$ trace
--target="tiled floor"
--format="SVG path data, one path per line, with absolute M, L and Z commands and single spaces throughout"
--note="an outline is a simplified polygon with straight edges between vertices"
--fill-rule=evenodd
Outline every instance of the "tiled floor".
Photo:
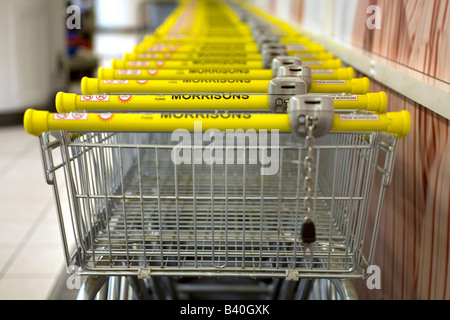
M 21 126 L 0 128 L 0 292 L 0 299 L 47 299 L 50 295 L 58 277 L 64 268 L 62 250 L 51 188 L 45 183 L 38 145 L 38 139 L 27 134 Z
M 65 264 L 53 196 L 51 187 L 45 183 L 39 149 L 38 138 L 28 135 L 20 125 L 11 127 L 0 127 L 0 300 L 34 300 L 51 299 L 54 288 L 62 287 L 57 281 L 65 271 Z M 131 52 L 134 45 L 139 42 L 139 37 L 135 34 L 121 34 L 117 35 L 105 34 L 95 36 L 94 46 L 99 59 L 100 66 L 109 67 L 111 58 L 121 59 L 125 52 Z M 76 85 L 70 92 L 78 93 Z

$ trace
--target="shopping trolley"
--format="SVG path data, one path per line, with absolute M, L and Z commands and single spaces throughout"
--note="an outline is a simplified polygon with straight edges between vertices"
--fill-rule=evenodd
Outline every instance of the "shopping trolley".
M 160 277 L 229 277 L 286 279 L 303 285 L 314 278 L 338 280 L 364 277 L 372 258 L 383 193 L 390 180 L 396 140 L 408 133 L 410 124 L 407 112 L 368 115 L 340 114 L 330 117 L 324 112 L 333 132 L 315 140 L 314 145 L 306 146 L 304 138 L 290 134 L 306 130 L 300 128 L 304 114 L 293 110 L 288 114 L 139 114 L 89 113 L 51 114 L 47 112 L 29 110 L 24 118 L 27 132 L 39 136 L 47 180 L 54 188 L 63 239 L 67 238 L 71 228 L 77 246 L 72 255 L 65 241 L 67 264 L 80 266 L 79 274 L 93 277 L 85 284 L 90 288 L 106 280 L 105 276 L 118 276 L 132 279 L 135 291 L 142 294 L 143 278 L 155 281 Z M 308 212 L 315 224 L 316 238 L 307 252 L 301 238 L 301 226 Z M 219 141 L 215 146 L 200 144 L 181 144 L 174 137 L 174 131 L 177 137 L 210 133 Z M 323 101 L 324 97 L 296 96 L 290 99 L 292 105 L 308 106 L 308 102 Z M 70 218 L 64 219 L 62 196 L 66 198 Z M 260 143 L 245 141 L 257 132 Z M 309 176 L 314 183 L 308 192 L 304 185 Z M 240 143 L 226 144 L 230 135 Z M 378 179 L 383 180 L 379 188 L 374 182 Z M 304 203 L 309 203 L 310 211 L 305 210 Z M 55 153 L 60 153 L 60 160 L 56 161 Z M 272 173 L 270 163 L 277 164 Z M 225 155 L 222 163 L 218 154 Z M 181 153 L 180 159 L 173 156 Z

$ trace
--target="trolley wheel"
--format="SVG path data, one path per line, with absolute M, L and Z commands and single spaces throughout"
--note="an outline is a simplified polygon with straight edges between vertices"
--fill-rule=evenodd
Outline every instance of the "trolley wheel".
M 294 297 L 297 300 L 358 300 L 358 296 L 355 288 L 353 284 L 350 280 L 328 279 L 301 279 L 298 284 L 297 290 Z
M 155 288 L 155 283 L 148 283 L 144 280 L 136 277 L 114 276 L 90 276 L 85 279 L 81 287 L 77 296 L 77 300 L 140 300 L 161 299 L 165 298 L 161 295 L 161 290 Z

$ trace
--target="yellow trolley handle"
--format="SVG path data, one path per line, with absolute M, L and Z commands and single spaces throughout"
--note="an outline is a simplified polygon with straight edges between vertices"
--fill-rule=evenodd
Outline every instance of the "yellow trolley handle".
M 51 113 L 47 111 L 39 111 L 30 108 L 24 114 L 24 126 L 27 133 L 38 137 L 44 132 L 56 130 L 77 131 L 138 132 L 170 132 L 178 129 L 195 130 L 197 122 L 201 121 L 202 130 L 216 129 L 223 131 L 228 129 L 257 130 L 278 130 L 282 132 L 290 132 L 291 130 L 288 114 L 166 114 L 99 113 L 71 113 L 67 114 Z M 380 131 L 394 134 L 399 139 L 409 134 L 411 123 L 410 112 L 402 111 L 376 115 L 338 114 L 334 115 L 334 122 L 331 132 L 367 132 Z
M 182 53 L 201 52 L 238 52 L 255 53 L 259 53 L 258 45 L 254 43 L 247 43 L 243 44 L 237 43 L 231 43 L 227 45 L 219 44 L 207 44 L 187 45 L 179 44 L 161 43 L 150 45 L 138 45 L 133 48 L 133 53 L 173 53 L 178 52 Z M 305 52 L 295 52 L 298 53 L 303 53 L 310 52 L 308 48 Z M 314 48 L 318 50 L 313 52 L 323 52 L 326 50 L 319 51 L 318 48 Z
M 241 69 L 217 68 L 195 69 L 163 69 L 159 70 L 143 69 L 134 70 L 128 69 L 113 69 L 100 67 L 98 70 L 98 78 L 101 80 L 269 80 L 273 78 L 273 74 L 271 70 L 257 69 Z M 350 67 L 346 68 L 332 69 L 321 69 L 312 70 L 312 80 L 350 80 L 354 78 L 354 69 Z
M 149 81 L 145 80 L 102 80 L 95 78 L 84 77 L 81 82 L 82 95 L 115 94 L 128 94 L 139 93 L 143 94 L 158 93 L 268 93 L 269 81 L 265 80 L 153 80 Z M 370 82 L 367 77 L 348 80 L 312 80 L 310 93 L 339 93 L 366 94 L 369 92 Z
M 123 59 L 125 61 L 157 61 L 180 60 L 191 60 L 200 59 L 215 60 L 232 59 L 255 60 L 262 61 L 262 54 L 258 53 L 221 52 L 215 53 L 203 53 L 199 52 L 195 53 L 188 53 L 176 52 L 174 53 L 125 53 Z M 303 61 L 308 61 L 331 60 L 335 58 L 332 52 L 324 52 L 322 53 L 300 54 L 296 55 Z
M 132 61 L 118 60 L 114 59 L 111 64 L 113 69 L 171 69 L 194 69 L 217 68 L 224 68 L 224 67 L 232 69 L 242 68 L 253 69 L 264 69 L 262 60 L 259 61 L 255 60 L 233 59 L 221 60 L 205 60 L 201 59 L 188 61 L 181 60 L 141 61 Z M 331 59 L 333 60 L 315 61 L 302 61 L 302 64 L 308 66 L 312 69 L 337 69 L 342 67 L 342 61 L 339 59 Z
M 143 44 L 135 46 L 133 49 L 133 53 L 143 54 L 144 53 L 215 53 L 228 52 L 255 53 L 259 53 L 259 49 L 256 43 L 249 43 L 243 44 L 239 43 L 221 44 L 207 43 L 194 45 L 190 45 L 163 43 L 157 43 L 159 44 L 147 45 Z M 291 54 L 317 54 L 326 52 L 325 47 L 316 43 L 309 43 L 311 44 L 292 45 L 294 44 L 287 45 L 287 51 Z
M 234 59 L 253 60 L 262 61 L 262 54 L 258 53 L 235 53 L 231 52 L 223 53 L 203 53 L 199 52 L 195 53 L 180 53 L 176 52 L 174 53 L 133 53 L 125 53 L 123 59 L 125 61 L 157 61 L 180 60 L 189 60 L 202 59 L 213 60 Z
M 186 94 L 156 95 L 95 95 L 85 96 L 69 93 L 59 92 L 56 96 L 56 108 L 59 113 L 67 113 L 81 111 L 102 111 L 106 110 L 113 111 L 125 110 L 132 111 L 142 110 L 149 111 L 214 110 L 270 110 L 269 95 L 223 94 L 198 94 L 200 95 Z M 366 95 L 332 95 L 335 110 L 367 110 L 376 113 L 385 113 L 387 106 L 387 98 L 385 92 L 369 93 Z

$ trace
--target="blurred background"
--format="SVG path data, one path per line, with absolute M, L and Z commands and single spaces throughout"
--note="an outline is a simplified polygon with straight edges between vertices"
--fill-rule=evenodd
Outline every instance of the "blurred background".
M 52 109 L 55 92 L 70 89 L 78 93 L 77 82 L 82 76 L 94 76 L 98 67 L 107 64 L 113 58 L 121 58 L 123 53 L 131 51 L 132 47 L 137 44 L 144 34 L 149 33 L 162 23 L 177 5 L 177 0 L 144 1 L 140 0 L 20 0 L 5 0 L 1 2 L 2 9 L 0 13 L 1 23 L 0 34 L 4 44 L 0 49 L 0 95 L 2 99 L 0 103 L 0 124 L 6 125 L 21 122 L 24 110 L 29 107 L 40 109 Z

